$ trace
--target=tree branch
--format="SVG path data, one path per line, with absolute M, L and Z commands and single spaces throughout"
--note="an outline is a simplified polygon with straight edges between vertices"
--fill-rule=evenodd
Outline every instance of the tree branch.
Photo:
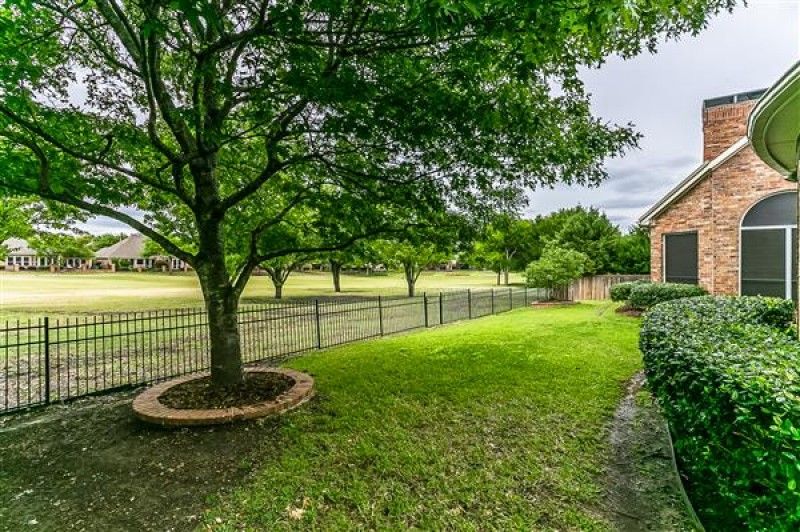
M 1 135 L 31 150 L 39 162 L 39 173 L 37 177 L 37 186 L 35 190 L 0 181 L 6 187 L 19 193 L 37 195 L 47 199 L 73 206 L 95 215 L 106 216 L 122 222 L 155 241 L 168 252 L 190 264 L 194 262 L 194 256 L 180 248 L 163 235 L 131 216 L 106 206 L 95 204 L 63 192 L 57 192 L 52 189 L 49 182 L 50 165 L 46 154 L 37 143 L 31 140 L 7 131 L 0 131 Z
M 67 145 L 50 134 L 34 123 L 16 114 L 4 104 L 0 103 L 0 112 L 21 128 L 51 145 L 65 154 L 76 159 L 95 165 L 103 167 L 133 178 L 160 191 L 176 196 L 183 201 L 187 200 L 177 190 L 148 176 L 116 164 L 111 163 L 98 156 L 87 154 Z M 104 152 L 109 148 L 108 141 Z

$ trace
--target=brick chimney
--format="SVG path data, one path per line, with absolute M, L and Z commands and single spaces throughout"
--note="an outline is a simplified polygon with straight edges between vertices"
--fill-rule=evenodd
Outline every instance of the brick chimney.
M 758 99 L 765 91 L 759 90 L 704 100 L 703 105 L 703 160 L 708 161 L 716 157 L 741 138 L 747 135 L 747 122 L 749 114 Z

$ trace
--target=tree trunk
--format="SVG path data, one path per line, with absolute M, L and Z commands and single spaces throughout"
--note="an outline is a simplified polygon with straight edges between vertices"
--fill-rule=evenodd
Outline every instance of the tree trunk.
M 509 269 L 507 268 L 505 269 L 504 270 L 504 283 L 507 287 L 509 284 Z
M 414 266 L 411 264 L 404 264 L 404 271 L 407 284 L 408 297 L 414 297 L 415 293 L 415 287 L 416 279 L 414 273 Z
M 233 386 L 242 384 L 243 380 L 241 349 L 238 321 L 238 299 L 229 280 L 223 257 L 218 260 L 211 259 L 208 263 L 198 266 L 197 271 L 203 291 L 208 320 L 210 344 L 212 382 L 218 386 Z
M 335 293 L 340 293 L 341 291 L 340 277 L 341 273 L 342 264 L 337 261 L 331 260 L 330 263 L 331 271 L 333 280 L 334 290 Z
M 282 299 L 282 295 L 283 283 L 273 281 L 275 293 L 274 297 L 276 298 L 274 299 Z
M 243 384 L 243 370 L 241 344 L 238 321 L 238 308 L 240 292 L 235 289 L 226 267 L 223 238 L 219 221 L 212 218 L 197 220 L 200 238 L 198 258 L 194 265 L 202 288 L 207 313 L 210 349 L 212 384 L 221 387 L 231 387 Z
M 501 285 L 501 272 L 499 269 L 496 273 L 497 277 L 496 281 L 496 285 L 499 286 Z

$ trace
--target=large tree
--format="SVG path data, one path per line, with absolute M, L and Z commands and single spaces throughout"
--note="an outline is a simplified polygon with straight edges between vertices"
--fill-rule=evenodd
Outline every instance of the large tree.
M 262 263 L 261 266 L 270 278 L 274 288 L 274 299 L 282 299 L 283 295 L 283 288 L 291 273 L 304 263 L 307 257 L 291 254 L 273 258 Z
M 620 236 L 617 240 L 615 248 L 613 272 L 627 274 L 645 274 L 650 273 L 650 260 L 651 246 L 649 233 L 649 229 L 645 226 L 639 225 L 634 225 L 627 233 Z
M 416 294 L 416 284 L 422 272 L 426 269 L 442 263 L 452 256 L 434 243 L 415 238 L 400 238 L 390 240 L 382 240 L 374 243 L 377 253 L 381 258 L 384 264 L 390 267 L 402 269 L 407 287 L 407 295 L 413 298 Z
M 461 259 L 468 264 L 470 268 L 476 268 L 493 271 L 496 275 L 496 285 L 501 286 L 501 275 L 503 271 L 505 262 L 503 254 L 495 249 L 491 249 L 484 240 L 475 240 L 469 250 L 464 253 Z
M 586 208 L 580 206 L 567 210 L 570 214 L 563 222 L 557 232 L 549 242 L 563 248 L 578 251 L 587 255 L 590 259 L 585 272 L 591 274 L 599 274 L 608 273 L 614 270 L 614 262 L 618 239 L 622 236 L 619 228 L 611 222 L 605 213 L 594 207 Z
M 634 55 L 661 36 L 701 29 L 709 13 L 731 6 L 734 0 L 600 0 L 589 2 L 513 1 L 460 2 L 333 0 L 166 1 L 162 0 L 9 0 L 0 5 L 0 187 L 15 194 L 30 194 L 124 222 L 196 269 L 208 311 L 212 378 L 219 385 L 241 383 L 242 367 L 237 312 L 240 295 L 257 264 L 282 255 L 341 249 L 362 236 L 396 229 L 396 222 L 418 224 L 444 207 L 477 209 L 518 195 L 521 188 L 558 182 L 595 184 L 606 176 L 601 162 L 631 146 L 636 138 L 629 128 L 610 126 L 593 117 L 577 74 L 579 65 L 598 65 L 607 54 Z M 341 207 L 362 229 L 357 233 L 300 249 L 271 240 L 270 234 L 296 206 L 320 202 Z
M 341 273 L 343 268 L 347 266 L 351 267 L 364 265 L 366 261 L 365 257 L 369 256 L 368 245 L 364 240 L 345 250 L 337 251 L 326 254 L 323 258 L 327 260 L 330 268 L 334 290 L 335 293 L 342 293 L 341 282 Z
M 500 285 L 500 275 L 503 274 L 505 286 L 509 284 L 509 274 L 511 270 L 522 270 L 530 262 L 534 241 L 533 224 L 531 220 L 522 219 L 507 213 L 498 213 L 487 226 L 480 237 L 474 244 L 470 255 L 478 265 L 485 266 L 497 273 L 497 284 Z

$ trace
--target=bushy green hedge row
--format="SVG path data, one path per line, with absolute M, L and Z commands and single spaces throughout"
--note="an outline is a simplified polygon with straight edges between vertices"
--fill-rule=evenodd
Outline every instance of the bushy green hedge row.
M 661 405 L 674 433 L 676 450 L 689 476 L 692 497 L 701 502 L 700 513 L 713 528 L 740 528 L 764 530 L 794 530 L 800 527 L 800 344 L 792 334 L 793 304 L 785 300 L 755 297 L 698 297 L 663 303 L 650 310 L 643 321 L 640 341 L 649 385 Z
M 650 281 L 640 280 L 635 281 L 621 282 L 610 287 L 610 294 L 611 300 L 617 302 L 627 301 L 633 288 L 639 285 L 648 284 Z
M 634 309 L 641 310 L 646 310 L 659 303 L 682 298 L 706 295 L 707 291 L 703 288 L 697 285 L 673 283 L 648 283 L 646 284 L 640 284 L 632 287 L 628 300 L 628 306 Z

